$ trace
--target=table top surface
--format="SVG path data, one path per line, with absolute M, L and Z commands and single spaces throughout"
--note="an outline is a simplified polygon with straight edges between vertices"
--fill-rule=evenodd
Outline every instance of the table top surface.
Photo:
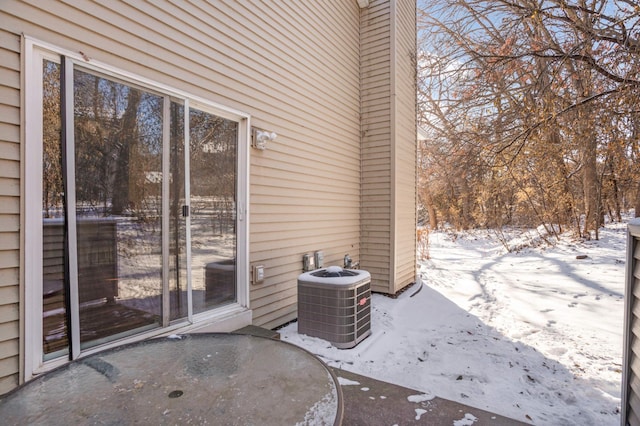
M 342 417 L 342 394 L 335 376 L 320 360 L 305 350 L 285 342 L 257 336 L 217 333 L 174 336 L 148 340 L 103 351 L 69 363 L 29 382 L 0 398 L 0 417 L 4 424 L 191 424 L 270 425 L 339 424 Z

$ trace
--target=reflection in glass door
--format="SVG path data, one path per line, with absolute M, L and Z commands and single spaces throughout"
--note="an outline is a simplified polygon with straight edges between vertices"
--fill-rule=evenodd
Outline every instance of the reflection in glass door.
M 175 320 L 188 317 L 189 287 L 191 291 L 192 314 L 196 314 L 237 301 L 236 280 L 236 157 L 238 133 L 238 123 L 197 109 L 189 108 L 188 147 L 188 156 L 185 152 L 184 123 L 184 105 L 171 102 L 171 137 L 170 228 L 170 320 Z M 185 195 L 185 186 L 189 191 L 188 203 Z M 187 183 L 185 176 L 187 170 L 190 176 Z M 189 254 L 191 262 L 186 262 Z
M 75 192 L 80 339 L 82 349 L 128 334 L 159 326 L 161 322 L 162 260 L 161 242 L 162 204 L 162 143 L 163 97 L 146 91 L 81 70 L 74 71 Z
M 62 355 L 67 354 L 69 338 L 67 325 L 68 311 L 65 301 L 69 295 L 64 285 L 65 275 L 65 228 L 64 205 L 64 185 L 62 173 L 62 143 L 61 138 L 62 120 L 60 104 L 61 94 L 61 64 L 44 59 L 42 69 L 43 126 L 42 145 L 43 156 L 42 163 L 42 272 L 43 347 L 45 358 L 51 354 Z
M 238 122 L 220 117 L 202 108 L 189 108 L 187 101 L 170 101 L 168 95 L 157 93 L 84 69 L 67 69 L 58 62 L 43 60 L 43 180 L 42 216 L 43 304 L 43 356 L 45 360 L 69 353 L 75 358 L 81 350 L 168 324 L 237 301 L 237 231 L 236 227 Z M 69 79 L 64 72 L 72 74 L 71 90 L 60 83 Z
M 186 223 L 188 211 L 188 205 L 185 194 L 185 176 L 184 115 L 184 105 L 171 101 L 170 114 L 170 153 L 169 212 L 170 216 L 169 239 L 169 291 L 170 321 L 188 317 L 188 295 L 187 252 L 186 248 L 187 242 Z
M 45 60 L 43 64 L 43 226 L 43 350 L 45 359 L 69 353 L 71 304 L 77 303 L 79 348 L 86 348 L 136 332 L 160 326 L 161 267 L 161 227 L 162 205 L 161 193 L 162 137 L 162 97 L 88 72 L 77 70 L 73 71 L 73 89 L 66 93 L 61 90 L 61 64 Z M 72 130 L 62 125 L 61 114 L 70 96 L 73 100 Z M 62 162 L 65 143 L 73 145 L 66 162 Z M 73 281 L 77 288 L 77 302 L 72 301 L 69 293 Z M 75 136 L 63 142 L 61 134 Z M 65 192 L 75 195 L 67 198 Z
M 190 204 L 191 270 L 193 305 L 193 310 L 196 314 L 237 300 L 236 287 L 236 194 L 238 123 L 197 109 L 191 109 L 189 114 Z

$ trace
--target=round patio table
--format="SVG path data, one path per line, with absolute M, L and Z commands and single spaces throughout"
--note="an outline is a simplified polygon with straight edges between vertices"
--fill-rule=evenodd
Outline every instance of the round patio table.
M 66 424 L 149 425 L 172 424 L 253 425 L 340 425 L 343 413 L 342 394 L 336 377 L 324 363 L 306 350 L 278 340 L 247 335 L 216 333 L 178 335 L 143 341 L 103 351 L 69 363 L 28 382 L 0 398 L 0 419 L 3 424 Z

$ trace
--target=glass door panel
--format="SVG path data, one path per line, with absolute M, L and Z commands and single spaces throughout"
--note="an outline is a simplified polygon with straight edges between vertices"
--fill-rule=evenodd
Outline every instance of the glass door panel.
M 197 109 L 191 109 L 189 115 L 190 201 L 191 273 L 193 296 L 193 313 L 200 313 L 215 307 L 235 302 L 237 298 L 236 280 L 236 192 L 238 123 Z
M 177 100 L 72 64 L 68 58 L 60 57 L 59 61 L 42 59 L 42 324 L 43 361 L 63 356 L 77 357 L 81 350 L 156 328 L 238 301 L 237 280 L 237 202 L 239 122 L 223 118 L 203 109 L 189 108 L 189 100 Z
M 169 238 L 169 286 L 170 320 L 174 320 L 188 317 L 188 311 L 186 245 L 186 213 L 185 208 L 187 204 L 185 194 L 185 175 L 184 106 L 175 102 L 171 102 L 170 111 L 170 158 L 169 209 L 170 213 Z
M 161 325 L 162 310 L 162 242 L 161 238 L 162 198 L 162 119 L 163 97 L 83 71 L 75 70 L 74 80 L 75 184 L 77 235 L 78 283 L 80 309 L 80 335 L 81 349 Z
M 42 226 L 43 244 L 42 251 L 43 275 L 42 279 L 43 285 L 43 350 L 45 359 L 67 354 L 69 346 L 67 323 L 66 294 L 64 282 L 65 272 L 64 192 L 63 185 L 61 144 L 61 115 L 60 106 L 61 88 L 60 77 L 61 67 L 59 63 L 43 60 L 43 137 L 42 186 L 43 190 L 42 207 Z

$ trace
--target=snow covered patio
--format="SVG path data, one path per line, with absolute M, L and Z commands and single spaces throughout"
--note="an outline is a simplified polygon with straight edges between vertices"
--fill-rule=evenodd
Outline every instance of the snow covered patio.
M 577 241 L 565 236 L 553 247 L 542 244 L 536 234 L 499 235 L 485 231 L 462 233 L 431 233 L 431 259 L 422 261 L 423 287 L 417 295 L 415 285 L 394 299 L 378 294 L 372 295 L 372 335 L 350 350 L 339 350 L 323 340 L 298 334 L 296 322 L 279 330 L 282 339 L 310 350 L 332 367 L 411 389 L 425 401 L 443 398 L 473 407 L 468 413 L 479 420 L 474 423 L 471 417 L 457 424 L 480 424 L 482 410 L 535 425 L 618 425 L 620 421 L 620 385 L 622 365 L 625 249 L 626 224 L 612 223 L 602 229 L 599 241 Z M 371 392 L 373 385 L 363 383 L 342 389 L 358 398 L 360 405 L 373 400 L 376 407 L 382 407 L 384 392 Z M 413 405 L 397 422 L 404 425 L 419 415 L 414 409 L 427 410 L 420 418 L 428 425 L 429 408 Z M 410 394 L 394 400 L 404 408 Z M 507 253 L 502 243 L 521 249 Z M 464 419 L 465 411 L 454 420 Z

